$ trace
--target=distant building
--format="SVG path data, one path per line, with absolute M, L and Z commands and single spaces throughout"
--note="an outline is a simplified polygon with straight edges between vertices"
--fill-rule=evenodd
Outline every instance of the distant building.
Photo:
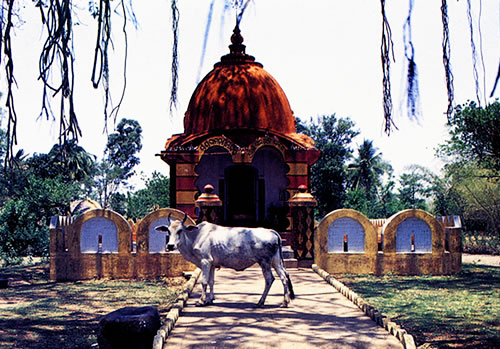
M 236 226 L 267 226 L 283 231 L 289 227 L 287 201 L 297 190 L 300 184 L 309 186 L 310 166 L 318 160 L 320 154 L 310 137 L 296 132 L 295 119 L 287 98 L 277 81 L 263 69 L 263 65 L 255 61 L 254 57 L 246 54 L 240 30 L 236 27 L 231 38 L 230 53 L 222 57 L 211 72 L 199 83 L 192 96 L 184 120 L 184 133 L 171 136 L 161 154 L 161 158 L 170 165 L 171 187 L 171 207 L 187 212 L 191 216 L 196 216 L 195 201 L 206 184 L 212 184 L 223 203 L 223 224 Z

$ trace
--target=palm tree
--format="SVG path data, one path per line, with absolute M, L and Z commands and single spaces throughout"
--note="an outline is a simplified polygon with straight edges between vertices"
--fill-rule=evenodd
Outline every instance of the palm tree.
M 373 145 L 373 141 L 365 139 L 358 149 L 358 155 L 348 167 L 350 169 L 349 180 L 351 189 L 356 190 L 364 190 L 366 194 L 367 199 L 371 200 L 377 194 L 377 189 L 381 184 L 381 177 L 385 172 L 390 173 L 392 169 L 391 165 L 382 159 L 382 153 L 377 153 L 377 149 Z
M 82 147 L 77 144 L 75 140 L 70 140 L 60 144 L 55 144 L 47 155 L 51 165 L 54 165 L 65 172 L 65 174 L 72 180 L 80 181 L 93 174 L 95 170 L 95 163 L 96 157 L 88 152 Z

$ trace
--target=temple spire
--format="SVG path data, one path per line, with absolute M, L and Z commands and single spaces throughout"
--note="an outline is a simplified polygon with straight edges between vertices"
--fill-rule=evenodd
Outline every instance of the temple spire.
M 239 27 L 239 23 L 237 22 L 232 34 L 231 39 L 231 44 L 229 45 L 230 53 L 221 57 L 221 62 L 216 64 L 233 64 L 254 63 L 263 66 L 259 63 L 256 63 L 254 56 L 248 55 L 245 51 L 246 47 L 243 43 L 244 39 L 243 38 Z
M 231 37 L 231 45 L 229 45 L 230 53 L 233 54 L 241 55 L 245 55 L 245 48 L 246 46 L 242 44 L 244 40 L 241 34 L 241 32 L 239 28 L 239 23 L 237 23 L 233 31 L 233 33 Z

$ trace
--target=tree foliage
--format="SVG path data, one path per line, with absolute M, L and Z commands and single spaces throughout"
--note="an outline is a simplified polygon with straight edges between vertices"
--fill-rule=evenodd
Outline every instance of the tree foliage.
M 161 207 L 169 207 L 169 179 L 157 172 L 145 180 L 145 188 L 134 192 L 122 193 L 118 191 L 120 186 L 126 186 L 134 172 L 134 168 L 139 162 L 137 155 L 141 148 L 141 127 L 136 120 L 123 119 L 119 124 L 116 131 L 109 136 L 104 159 L 98 163 L 95 156 L 87 152 L 73 140 L 68 140 L 62 144 L 55 144 L 48 153 L 36 153 L 30 156 L 20 150 L 16 156 L 16 167 L 4 168 L 0 163 L 0 259 L 11 263 L 18 262 L 22 256 L 47 256 L 49 246 L 49 221 L 51 216 L 68 215 L 70 211 L 70 203 L 76 200 L 88 198 L 91 193 L 100 193 L 100 190 L 107 190 L 109 206 L 128 218 L 138 219 L 155 209 Z M 0 145 L 5 133 L 0 131 Z
M 97 175 L 95 179 L 95 191 L 94 196 L 100 203 L 102 207 L 109 208 L 112 196 L 117 193 L 121 186 L 126 185 L 129 178 L 135 174 L 134 167 L 139 164 L 140 160 L 137 155 L 142 148 L 142 129 L 140 125 L 136 120 L 128 119 L 122 119 L 117 126 L 116 132 L 109 134 L 103 160 L 97 165 Z
M 500 171 L 500 103 L 498 100 L 483 108 L 477 105 L 473 100 L 467 104 L 457 106 L 454 113 L 448 122 L 450 138 L 445 144 L 440 146 L 441 156 L 449 158 L 452 163 L 459 164 L 471 162 L 475 162 L 481 168 Z
M 365 139 L 362 144 L 358 148 L 358 156 L 348 165 L 349 181 L 349 185 L 351 189 L 362 189 L 366 194 L 366 199 L 371 200 L 377 195 L 377 189 L 381 184 L 381 177 L 384 173 L 388 173 L 392 171 L 391 165 L 382 159 L 382 153 L 377 153 L 377 149 L 373 145 L 373 141 Z
M 126 205 L 126 217 L 136 220 L 145 216 L 156 209 L 169 207 L 170 201 L 170 182 L 169 178 L 155 171 L 152 174 L 150 178 L 145 180 L 146 187 L 135 192 L 127 194 Z
M 425 178 L 420 172 L 419 174 L 418 168 L 410 168 L 410 171 L 405 173 L 401 174 L 400 179 L 400 184 L 399 193 L 400 207 L 403 209 L 416 209 L 429 210 L 425 199 L 428 195 L 428 188 L 426 187 Z
M 483 108 L 472 102 L 457 107 L 454 114 L 448 123 L 450 138 L 438 150 L 438 155 L 446 161 L 444 181 L 446 190 L 441 190 L 442 197 L 434 202 L 439 205 L 441 211 L 444 204 L 448 205 L 447 209 L 454 210 L 454 214 L 462 215 L 466 229 L 479 231 L 499 235 L 500 215 L 500 102 L 496 101 Z
M 319 215 L 323 216 L 334 209 L 341 208 L 346 198 L 345 194 L 346 178 L 345 164 L 352 154 L 351 142 L 353 138 L 360 133 L 354 129 L 354 122 L 348 118 L 339 118 L 335 114 L 327 116 L 321 116 L 315 120 L 311 118 L 310 122 L 306 125 L 298 121 L 297 131 L 307 134 L 315 141 L 315 145 L 321 152 L 321 156 L 318 162 L 311 167 L 311 193 L 315 196 L 318 201 L 318 207 Z

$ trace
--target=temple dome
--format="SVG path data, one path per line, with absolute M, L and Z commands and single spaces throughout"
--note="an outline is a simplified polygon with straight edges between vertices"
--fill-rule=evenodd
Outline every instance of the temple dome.
M 292 134 L 296 132 L 295 119 L 287 98 L 284 92 L 276 80 L 267 72 L 263 68 L 262 64 L 255 62 L 255 58 L 245 53 L 245 47 L 242 43 L 243 39 L 239 33 L 239 29 L 237 26 L 231 39 L 230 53 L 222 57 L 220 62 L 214 65 L 214 69 L 199 83 L 192 96 L 184 120 L 184 135 L 190 135 L 199 134 L 217 130 L 232 130 L 236 129 L 259 130 L 267 130 L 282 134 Z

